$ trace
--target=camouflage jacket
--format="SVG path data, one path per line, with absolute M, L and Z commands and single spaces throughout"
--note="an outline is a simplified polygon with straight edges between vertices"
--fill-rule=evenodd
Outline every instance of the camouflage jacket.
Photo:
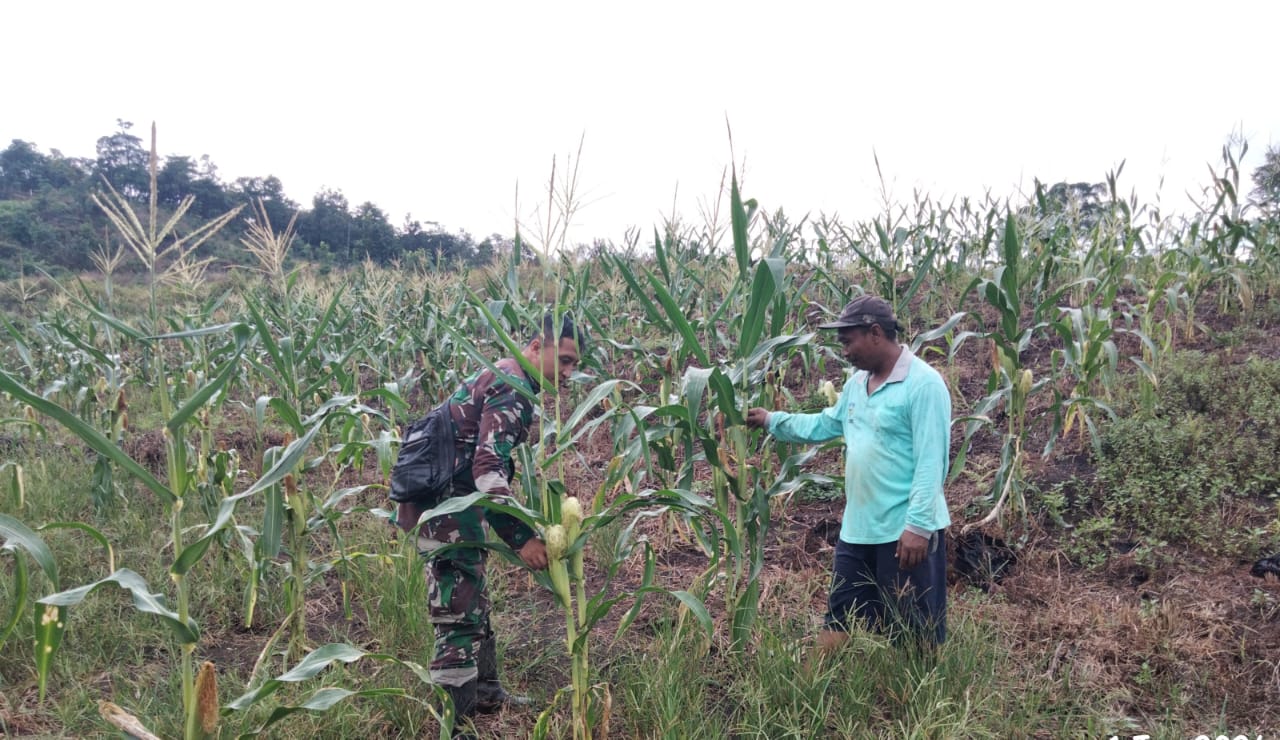
M 496 496 L 510 496 L 514 469 L 513 450 L 527 440 L 533 422 L 534 412 L 533 402 L 487 368 L 464 381 L 450 399 L 457 455 L 453 491 L 455 497 L 477 491 Z M 518 549 L 535 536 L 534 532 L 520 520 L 498 512 L 486 512 L 486 518 L 495 533 L 511 547 Z M 529 378 L 516 359 L 507 358 L 494 363 L 500 370 L 535 394 L 540 391 L 539 385 Z M 396 521 L 404 523 L 416 521 L 422 510 L 415 506 L 402 504 Z

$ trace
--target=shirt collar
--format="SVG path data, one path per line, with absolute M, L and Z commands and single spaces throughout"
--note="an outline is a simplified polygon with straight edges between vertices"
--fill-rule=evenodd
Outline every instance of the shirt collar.
M 907 377 L 910 366 L 915 356 L 907 345 L 901 344 L 901 353 L 885 382 L 891 383 L 904 381 Z

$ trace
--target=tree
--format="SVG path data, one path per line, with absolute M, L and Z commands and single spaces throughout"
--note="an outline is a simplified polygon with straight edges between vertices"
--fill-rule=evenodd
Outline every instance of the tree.
M 376 261 L 384 263 L 390 260 L 397 253 L 396 233 L 383 212 L 371 202 L 365 202 L 358 207 L 353 221 L 352 238 L 352 250 L 356 260 L 366 256 Z
M 343 262 L 353 262 L 352 237 L 353 220 L 347 199 L 340 190 L 326 189 L 322 190 L 313 197 L 312 209 L 299 217 L 297 232 L 300 238 L 315 248 L 322 249 Z
M 34 144 L 14 138 L 8 148 L 0 153 L 0 197 L 11 197 L 19 195 L 29 196 L 46 183 L 49 166 L 48 159 L 37 150 Z
M 187 196 L 195 197 L 195 203 L 192 207 L 192 214 L 207 219 L 215 218 L 238 204 L 216 179 L 216 167 L 212 165 L 207 155 L 202 156 L 199 169 L 191 157 L 175 155 L 167 157 L 157 174 L 158 201 L 174 208 Z
M 476 247 L 470 235 L 464 231 L 457 235 L 446 232 L 437 222 L 427 222 L 426 226 L 407 215 L 398 239 L 399 253 L 421 252 L 424 258 L 432 264 L 453 264 L 460 260 L 476 263 Z
M 56 189 L 78 187 L 83 188 L 88 186 L 88 181 L 91 177 L 94 169 L 94 160 L 82 158 L 66 157 L 56 148 L 50 150 L 50 154 L 46 162 L 47 166 L 45 172 L 46 182 L 49 187 Z
M 1264 155 L 1264 162 L 1256 168 L 1252 177 L 1255 186 L 1250 195 L 1250 200 L 1266 214 L 1273 217 L 1280 216 L 1280 145 L 1271 145 Z
M 239 177 L 229 188 L 230 197 L 237 203 L 249 203 L 251 208 L 257 209 L 256 203 L 260 200 L 273 229 L 283 229 L 299 209 L 299 204 L 285 196 L 281 179 L 273 175 L 265 177 Z
M 196 176 L 195 165 L 189 156 L 168 156 L 157 174 L 157 181 L 158 199 L 160 203 L 171 206 L 176 206 L 185 196 L 194 194 L 192 184 Z
M 135 200 L 143 200 L 148 196 L 149 182 L 148 162 L 150 154 L 143 148 L 141 139 L 129 133 L 132 123 L 117 118 L 118 131 L 112 135 L 99 138 L 96 146 L 97 156 L 95 172 L 106 179 L 119 192 L 126 197 Z
M 501 257 L 506 258 L 515 250 L 516 246 L 514 240 L 497 233 L 488 236 L 476 246 L 473 260 L 474 264 L 488 264 Z

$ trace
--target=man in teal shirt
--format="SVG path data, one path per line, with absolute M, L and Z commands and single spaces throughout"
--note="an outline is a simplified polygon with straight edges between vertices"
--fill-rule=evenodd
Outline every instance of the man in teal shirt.
M 836 550 L 828 609 L 818 643 L 824 650 L 835 649 L 847 639 L 851 616 L 866 620 L 873 630 L 899 637 L 904 630 L 926 644 L 940 644 L 945 640 L 946 568 L 944 530 L 951 523 L 943 491 L 949 459 L 951 411 L 950 394 L 940 374 L 896 340 L 901 329 L 889 303 L 875 296 L 862 296 L 849 303 L 836 321 L 820 325 L 821 329 L 836 329 L 844 357 L 856 368 L 834 405 L 818 413 L 799 414 L 751 408 L 746 422 L 786 442 L 817 443 L 844 436 L 846 503 Z

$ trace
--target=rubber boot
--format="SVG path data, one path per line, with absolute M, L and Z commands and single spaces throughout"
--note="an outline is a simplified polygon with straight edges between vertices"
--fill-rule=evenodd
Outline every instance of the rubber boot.
M 486 714 L 498 712 L 504 707 L 524 707 L 532 703 L 528 697 L 509 694 L 503 689 L 498 678 L 496 650 L 496 641 L 492 636 L 481 641 L 476 657 L 479 676 L 476 693 L 476 712 Z
M 451 699 L 454 716 L 454 740 L 470 740 L 476 736 L 468 730 L 469 724 L 468 719 L 475 714 L 477 699 L 477 681 L 472 680 L 461 686 L 454 686 L 440 685 Z

